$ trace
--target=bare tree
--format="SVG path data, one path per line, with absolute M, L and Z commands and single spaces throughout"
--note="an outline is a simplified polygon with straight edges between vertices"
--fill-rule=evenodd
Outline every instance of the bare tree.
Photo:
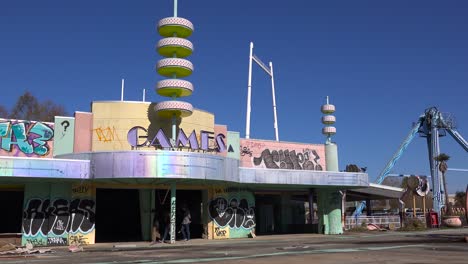
M 28 91 L 27 91 L 22 95 L 20 96 L 10 112 L 9 118 L 15 119 L 28 120 L 33 120 L 49 122 L 53 122 L 55 116 L 63 116 L 67 114 L 63 106 L 58 105 L 50 100 L 40 103 L 37 98 Z
M 0 118 L 8 118 L 9 115 L 7 110 L 4 106 L 0 105 Z

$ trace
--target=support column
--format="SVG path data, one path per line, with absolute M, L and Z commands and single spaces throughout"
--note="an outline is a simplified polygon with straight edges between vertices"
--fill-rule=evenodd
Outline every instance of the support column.
M 370 199 L 366 199 L 366 208 L 367 216 L 371 216 L 372 214 L 372 210 L 371 201 Z
M 326 208 L 325 209 L 328 199 L 327 194 L 328 194 L 326 190 L 319 190 L 317 194 L 318 206 L 318 223 L 318 233 L 321 234 L 329 234 L 328 214 Z
M 340 192 L 341 196 L 341 214 L 342 228 L 345 229 L 346 229 L 346 191 L 344 190 Z
M 319 214 L 319 233 L 328 234 L 343 234 L 342 221 L 341 222 L 342 217 L 341 213 L 342 199 L 341 194 L 336 190 L 329 190 L 323 189 L 318 192 Z
M 151 235 L 153 219 L 157 214 L 155 212 L 151 213 L 155 206 L 155 201 L 154 190 L 144 189 L 139 190 L 140 213 L 140 221 L 141 227 L 142 237 L 144 241 L 151 241 Z
M 208 239 L 208 231 L 209 217 L 208 213 L 209 207 L 208 190 L 202 190 L 202 216 L 203 232 L 203 236 L 202 234 L 203 239 Z
M 171 202 L 170 221 L 170 242 L 171 244 L 175 243 L 176 239 L 176 183 L 174 182 L 175 183 L 171 183 Z
M 290 194 L 282 193 L 281 198 L 281 232 L 284 233 L 288 232 L 288 227 L 290 223 L 291 225 L 291 217 L 292 217 L 291 213 L 290 198 L 291 198 Z
M 331 190 L 328 196 L 329 200 L 328 201 L 328 208 L 329 234 L 335 235 L 337 234 L 341 234 L 343 233 L 342 222 L 341 205 L 342 207 L 342 199 L 341 195 L 338 190 Z
M 308 199 L 309 205 L 309 213 L 310 215 L 309 219 L 310 223 L 308 224 L 313 224 L 314 220 L 314 206 L 313 208 L 314 201 L 313 197 L 314 193 L 314 191 L 313 189 L 309 189 Z
M 339 190 L 327 189 L 322 189 L 318 191 L 319 217 L 319 233 L 328 234 L 343 234 L 342 219 L 342 198 Z M 327 171 L 339 171 L 338 166 L 338 158 L 337 145 L 329 140 L 326 141 L 325 147 L 326 161 Z

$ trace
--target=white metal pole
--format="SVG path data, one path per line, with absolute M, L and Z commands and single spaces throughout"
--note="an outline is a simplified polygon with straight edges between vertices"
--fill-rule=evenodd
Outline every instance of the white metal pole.
M 121 86 L 121 101 L 123 101 L 124 95 L 124 79 L 122 79 Z
M 275 135 L 276 141 L 279 141 L 278 127 L 277 116 L 276 105 L 275 92 L 274 81 L 273 66 L 272 62 L 269 62 L 270 71 L 272 87 L 273 108 L 274 116 L 274 123 Z
M 143 102 L 145 102 L 145 99 L 146 89 L 143 89 Z
M 249 65 L 248 84 L 247 106 L 247 111 L 246 116 L 247 114 L 246 121 L 246 139 L 249 139 L 250 137 L 250 122 L 251 102 L 251 89 L 252 69 L 252 63 L 253 49 L 254 45 L 253 42 L 250 42 L 250 46 Z

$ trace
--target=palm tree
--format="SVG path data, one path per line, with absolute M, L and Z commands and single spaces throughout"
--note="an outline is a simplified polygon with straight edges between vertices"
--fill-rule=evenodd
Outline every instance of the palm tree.
M 448 193 L 447 184 L 445 176 L 445 174 L 448 168 L 448 166 L 446 162 L 450 159 L 450 156 L 444 153 L 441 153 L 433 159 L 439 162 L 438 168 L 439 170 L 442 174 L 442 176 L 444 187 L 445 193 L 444 191 L 445 197 L 445 215 L 447 215 L 451 213 L 451 208 L 448 198 Z

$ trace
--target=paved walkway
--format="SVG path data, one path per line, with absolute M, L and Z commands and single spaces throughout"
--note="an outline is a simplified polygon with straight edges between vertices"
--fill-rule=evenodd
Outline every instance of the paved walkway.
M 231 245 L 251 243 L 267 243 L 275 241 L 291 242 L 307 240 L 318 243 L 332 243 L 337 240 L 350 240 L 383 237 L 399 237 L 411 235 L 416 236 L 426 234 L 444 234 L 448 233 L 453 234 L 460 234 L 460 239 L 468 235 L 468 227 L 457 229 L 430 229 L 426 231 L 408 232 L 389 231 L 385 232 L 380 231 L 358 232 L 347 232 L 341 235 L 306 234 L 291 234 L 269 235 L 258 236 L 253 238 L 219 239 L 192 239 L 189 241 L 177 240 L 174 244 L 166 243 L 158 243 L 154 244 L 143 241 L 135 242 L 98 243 L 90 245 L 83 245 L 83 250 L 86 251 L 98 252 L 103 251 L 113 251 L 144 250 L 158 248 L 174 248 L 181 247 L 204 246 L 214 245 L 213 246 Z M 53 250 L 68 250 L 68 247 L 54 247 Z
M 224 264 L 239 263 L 260 264 L 309 263 L 332 264 L 337 263 L 358 264 L 366 263 L 393 264 L 420 263 L 430 264 L 451 263 L 468 264 L 468 243 L 464 242 L 464 237 L 468 235 L 468 228 L 462 229 L 444 229 L 419 232 L 370 232 L 328 236 L 316 234 L 300 234 L 261 236 L 253 238 L 222 240 L 213 240 L 195 239 L 187 242 L 179 241 L 174 244 L 151 244 L 147 242 L 109 243 L 100 243 L 84 246 L 83 252 L 70 253 L 67 247 L 53 247 L 53 253 L 12 256 L 7 256 L 0 258 L 2 264 L 18 264 L 22 263 L 47 264 L 91 264 L 125 264 L 142 263 L 146 264 L 193 263 L 220 263 Z

